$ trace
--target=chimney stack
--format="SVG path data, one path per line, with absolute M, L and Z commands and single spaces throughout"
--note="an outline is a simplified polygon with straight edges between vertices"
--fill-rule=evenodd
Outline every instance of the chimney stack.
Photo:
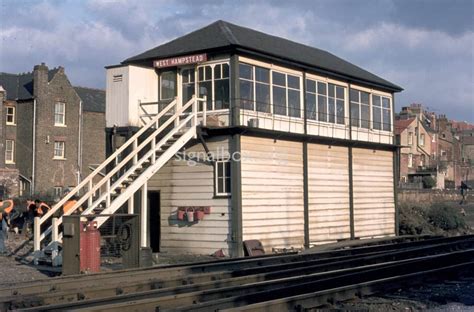
M 39 65 L 35 65 L 34 67 L 33 74 L 33 94 L 35 97 L 39 96 L 41 92 L 45 92 L 48 81 L 48 68 L 45 64 L 44 62 Z

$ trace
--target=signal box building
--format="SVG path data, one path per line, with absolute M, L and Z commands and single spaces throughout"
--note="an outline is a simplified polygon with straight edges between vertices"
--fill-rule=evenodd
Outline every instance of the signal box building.
M 143 245 L 156 251 L 208 254 L 221 250 L 232 256 L 243 255 L 243 241 L 260 239 L 267 253 L 284 248 L 300 248 L 344 240 L 397 235 L 396 190 L 397 148 L 394 141 L 394 96 L 402 88 L 328 52 L 315 48 L 222 21 L 217 22 L 125 60 L 119 65 L 107 67 L 107 90 L 106 107 L 108 150 L 109 155 L 171 102 L 175 101 L 177 109 L 194 99 L 202 99 L 197 114 L 200 122 L 196 136 L 183 143 L 179 151 L 144 182 L 147 198 L 139 202 L 147 205 Z

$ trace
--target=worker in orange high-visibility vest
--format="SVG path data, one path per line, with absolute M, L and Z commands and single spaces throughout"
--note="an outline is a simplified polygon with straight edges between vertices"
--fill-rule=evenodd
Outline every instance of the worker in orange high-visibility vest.
M 0 221 L 2 220 L 4 215 L 6 215 L 10 214 L 14 207 L 14 203 L 12 199 L 9 199 L 2 202 L 1 200 L 0 203 L 0 207 L 3 207 L 2 213 L 0 215 Z
M 36 211 L 35 218 L 36 216 L 40 216 L 40 217 L 48 212 L 51 208 L 45 203 L 44 202 L 37 199 L 35 201 Z

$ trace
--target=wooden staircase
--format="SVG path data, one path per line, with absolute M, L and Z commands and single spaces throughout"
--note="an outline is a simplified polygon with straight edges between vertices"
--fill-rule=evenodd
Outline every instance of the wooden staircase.
M 62 211 L 63 205 L 73 197 L 77 196 L 77 202 L 65 215 L 74 214 L 81 206 L 83 210 L 82 215 L 97 214 L 95 220 L 99 227 L 107 221 L 108 217 L 100 215 L 108 215 L 113 214 L 128 203 L 128 213 L 133 213 L 133 195 L 142 188 L 146 188 L 147 181 L 161 168 L 191 139 L 197 137 L 198 117 L 198 105 L 200 101 L 205 103 L 205 99 L 193 98 L 182 106 L 178 106 L 178 100 L 174 100 L 153 117 L 149 117 L 149 121 L 99 166 L 86 178 L 55 205 L 43 217 L 35 219 L 34 230 L 34 241 L 35 259 L 57 257 L 57 260 L 49 259 L 53 265 L 60 265 L 60 260 L 58 248 L 62 241 L 61 227 L 63 216 L 59 218 L 43 231 L 40 230 L 43 224 Z M 101 175 L 102 170 L 107 172 L 105 176 Z M 204 121 L 206 112 L 202 112 Z

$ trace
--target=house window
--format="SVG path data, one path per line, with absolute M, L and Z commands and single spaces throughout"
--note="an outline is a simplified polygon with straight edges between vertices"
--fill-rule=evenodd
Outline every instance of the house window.
M 54 187 L 54 196 L 55 198 L 59 198 L 62 197 L 62 188 L 61 186 L 58 186 Z
M 182 89 L 183 105 L 187 103 L 188 101 L 192 99 L 192 97 L 195 93 L 195 73 L 194 69 L 183 69 L 181 73 L 182 81 Z
M 166 71 L 161 73 L 160 78 L 160 99 L 162 100 L 166 100 L 173 99 L 176 95 L 176 71 Z
M 413 167 L 413 154 L 409 153 L 411 154 L 408 154 L 408 166 L 409 168 Z
M 56 102 L 58 103 L 55 103 L 54 112 L 54 125 L 57 126 L 64 126 L 65 124 L 65 103 L 60 102 Z
M 345 110 L 344 106 L 345 96 L 345 88 L 333 84 L 306 79 L 306 84 L 307 118 L 309 119 L 332 123 L 345 124 Z
M 389 98 L 377 95 L 372 95 L 372 105 L 373 125 L 373 129 L 388 131 L 392 130 L 391 129 L 391 107 Z
M 425 164 L 425 155 L 421 155 L 420 160 L 420 166 L 422 166 L 422 168 Z
M 216 180 L 215 183 L 215 192 L 217 196 L 229 196 L 231 193 L 231 182 L 230 178 L 231 170 L 230 161 L 225 161 L 216 161 L 215 168 L 216 172 L 215 173 Z
M 352 126 L 364 128 L 369 128 L 370 119 L 369 116 L 369 105 L 370 107 L 369 98 L 369 93 L 352 89 L 350 91 L 351 115 Z
M 408 145 L 413 145 L 413 134 L 414 133 L 410 132 L 408 134 Z
M 15 107 L 6 106 L 6 124 L 9 125 L 15 125 Z
M 213 110 L 228 109 L 229 107 L 230 95 L 229 86 L 230 82 L 229 77 L 229 66 L 226 62 L 221 64 L 215 64 L 202 66 L 198 67 L 198 91 L 199 97 L 207 96 L 207 110 Z
M 5 149 L 5 161 L 6 163 L 13 164 L 14 162 L 14 154 L 15 144 L 14 140 L 6 140 Z
M 55 141 L 54 144 L 54 159 L 64 159 L 65 157 L 65 142 L 63 141 Z
M 425 134 L 420 134 L 420 146 L 424 146 L 425 142 Z
M 302 117 L 301 110 L 301 97 L 300 92 L 301 88 L 300 77 L 280 72 L 273 71 L 262 67 L 239 63 L 239 80 L 241 103 L 243 109 L 294 117 Z

